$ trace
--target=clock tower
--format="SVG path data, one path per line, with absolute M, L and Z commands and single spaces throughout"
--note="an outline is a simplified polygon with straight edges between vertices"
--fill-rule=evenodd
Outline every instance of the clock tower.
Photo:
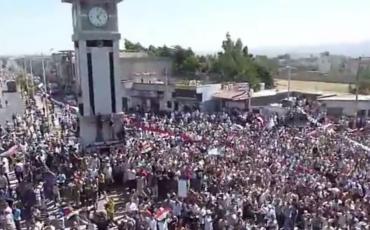
M 73 30 L 72 39 L 74 43 L 76 62 L 76 75 L 78 79 L 79 88 L 78 97 L 80 136 L 82 145 L 86 146 L 95 142 L 102 142 L 114 139 L 112 124 L 109 120 L 112 115 L 118 112 L 118 92 L 120 85 L 119 62 L 119 48 L 120 34 L 118 31 L 118 25 L 117 4 L 123 0 L 61 0 L 63 2 L 72 4 Z

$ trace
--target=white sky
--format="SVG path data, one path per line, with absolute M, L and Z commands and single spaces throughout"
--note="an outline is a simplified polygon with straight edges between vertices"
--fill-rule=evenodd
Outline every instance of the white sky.
M 213 52 L 219 50 L 226 32 L 230 32 L 233 38 L 239 37 L 251 48 L 298 46 L 344 43 L 357 43 L 370 40 L 370 0 L 206 0 L 126 0 L 120 3 L 119 12 L 120 31 L 124 38 L 147 45 L 161 45 L 165 44 L 169 46 L 178 44 L 185 47 L 190 47 L 199 52 Z M 72 32 L 71 11 L 69 4 L 61 3 L 61 0 L 0 0 L 0 8 L 2 12 L 0 16 L 0 54 L 16 54 L 47 53 L 52 49 L 72 49 L 71 36 Z

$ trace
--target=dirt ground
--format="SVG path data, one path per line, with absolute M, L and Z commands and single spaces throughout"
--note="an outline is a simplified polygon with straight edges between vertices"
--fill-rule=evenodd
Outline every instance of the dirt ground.
M 338 83 L 331 83 L 312 81 L 303 81 L 291 80 L 291 90 L 315 91 L 324 92 L 349 93 L 349 86 L 348 84 Z M 275 86 L 280 90 L 287 90 L 288 88 L 288 80 L 275 79 Z

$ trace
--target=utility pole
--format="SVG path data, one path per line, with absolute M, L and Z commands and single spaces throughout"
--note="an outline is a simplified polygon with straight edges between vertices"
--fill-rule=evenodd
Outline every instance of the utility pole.
M 355 102 L 356 100 L 355 105 L 355 124 L 357 124 L 358 116 L 359 103 L 358 99 L 359 95 L 359 82 L 360 78 L 361 64 L 361 57 L 359 57 L 358 60 L 358 67 L 356 75 L 356 97 Z
M 30 72 L 31 78 L 31 82 L 33 82 L 33 69 L 32 64 L 32 60 L 31 58 L 29 63 L 30 67 Z M 29 80 L 27 76 L 27 88 L 29 91 Z M 31 87 L 33 87 L 33 84 L 31 84 Z
M 288 95 L 288 101 L 290 97 L 291 87 L 291 81 L 292 69 L 296 69 L 295 68 L 291 66 L 287 66 L 284 68 L 288 69 L 288 93 L 287 97 Z
M 47 92 L 46 77 L 46 75 L 45 68 L 44 57 L 42 57 L 42 67 L 43 77 L 43 81 L 45 92 L 46 94 Z
M 42 64 L 43 80 L 45 92 L 44 104 L 45 112 L 45 116 L 47 117 L 47 121 L 49 125 L 49 119 L 48 102 L 48 95 L 49 97 L 47 87 L 46 75 L 45 64 L 45 59 L 43 53 L 42 56 Z
M 23 72 L 23 76 L 21 80 L 25 80 L 27 85 L 27 70 L 26 57 L 24 57 L 23 60 L 23 68 L 24 66 Z

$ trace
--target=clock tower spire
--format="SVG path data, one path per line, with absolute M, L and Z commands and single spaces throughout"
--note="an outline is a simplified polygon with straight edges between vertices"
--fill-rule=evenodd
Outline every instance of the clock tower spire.
M 115 132 L 108 126 L 111 115 L 118 112 L 118 108 L 117 103 L 119 100 L 117 91 L 120 86 L 119 61 L 119 42 L 121 37 L 118 28 L 118 16 L 117 4 L 123 0 L 61 0 L 63 2 L 72 4 L 73 30 L 72 41 L 74 42 L 76 61 L 76 75 L 78 79 L 79 89 L 78 98 L 80 134 L 81 143 L 85 146 L 97 142 L 107 141 L 113 138 L 111 134 Z

